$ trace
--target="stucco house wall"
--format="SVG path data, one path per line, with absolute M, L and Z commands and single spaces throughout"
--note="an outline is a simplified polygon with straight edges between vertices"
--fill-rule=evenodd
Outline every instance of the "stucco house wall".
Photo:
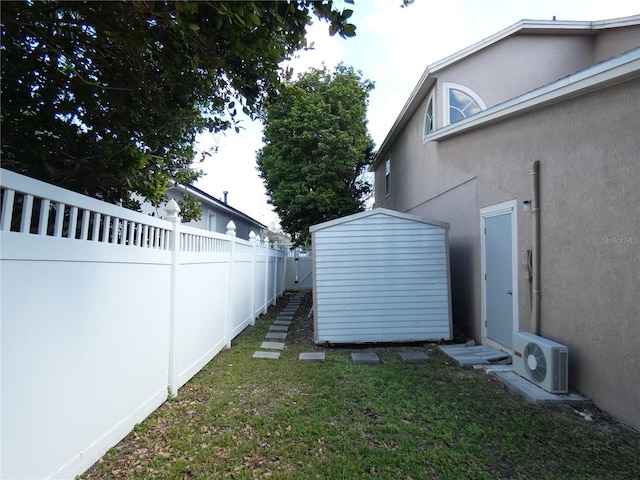
M 461 83 L 479 95 L 488 107 L 495 105 L 585 68 L 593 64 L 593 36 L 565 35 L 551 38 L 538 35 L 523 35 L 508 38 L 486 49 L 481 50 L 459 62 L 452 64 L 438 73 L 437 95 L 442 95 L 444 82 Z M 441 127 L 443 115 L 437 115 L 437 126 Z M 547 54 L 551 48 L 554 55 Z
M 636 62 L 626 77 L 497 121 L 458 131 L 423 143 L 423 119 L 429 89 L 424 89 L 404 109 L 405 117 L 395 123 L 376 160 L 376 205 L 450 222 L 449 230 L 454 331 L 466 333 L 480 342 L 487 343 L 482 317 L 482 300 L 480 209 L 515 199 L 517 203 L 517 330 L 531 331 L 531 290 L 525 253 L 532 248 L 532 215 L 522 211 L 523 202 L 532 199 L 529 170 L 534 159 L 540 161 L 541 283 L 541 317 L 539 334 L 569 346 L 569 376 L 572 388 L 592 398 L 598 406 L 640 430 L 640 383 L 637 371 L 640 364 L 640 298 L 637 293 L 640 285 L 640 116 L 640 68 Z M 437 70 L 436 88 L 440 91 L 442 81 L 454 81 L 475 88 L 490 99 L 487 103 L 504 101 L 483 86 L 480 78 L 468 75 L 482 70 L 481 59 L 486 59 L 489 77 L 513 70 L 499 67 L 500 58 L 513 67 L 518 61 L 521 48 L 534 55 L 536 38 L 553 57 L 551 33 L 549 37 L 506 38 L 469 57 L 469 66 L 461 60 Z M 559 39 L 561 58 L 579 51 L 575 62 L 566 66 L 566 71 L 552 67 L 556 80 L 627 50 L 629 45 L 640 46 L 639 26 Z M 550 76 L 538 75 L 539 85 L 525 83 L 521 91 L 511 90 L 512 78 L 503 80 L 512 97 L 552 83 Z M 385 196 L 385 158 L 391 159 L 391 192 Z M 442 94 L 435 96 L 441 109 Z M 543 49 L 536 56 L 544 58 Z
M 628 51 L 638 47 L 638 38 L 640 38 L 640 25 L 627 26 L 623 29 L 612 29 L 599 31 L 595 41 L 594 55 L 595 53 L 594 63 L 597 63 L 617 55 L 623 51 Z

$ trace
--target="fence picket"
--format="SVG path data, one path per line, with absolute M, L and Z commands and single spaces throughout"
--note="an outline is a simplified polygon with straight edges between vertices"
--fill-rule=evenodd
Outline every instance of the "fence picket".
M 34 198 L 33 195 L 25 194 L 23 200 L 22 216 L 20 226 L 20 233 L 30 233 L 32 215 L 33 211 L 33 202 Z
M 54 228 L 53 237 L 60 237 L 62 236 L 64 220 L 64 216 L 66 205 L 63 203 L 57 203 L 55 207 L 56 211 L 54 223 Z
M 66 234 L 67 238 L 76 238 L 77 225 L 78 213 L 78 207 L 72 205 L 69 212 L 69 223 L 67 235 Z
M 5 194 L 3 199 L 1 212 L 0 215 L 0 228 L 5 231 L 10 229 L 11 226 L 13 207 L 15 195 L 15 190 L 5 190 Z
M 92 234 L 92 241 L 97 242 L 99 239 L 99 235 L 101 219 L 101 214 L 97 212 L 93 214 L 95 215 L 94 216 Z

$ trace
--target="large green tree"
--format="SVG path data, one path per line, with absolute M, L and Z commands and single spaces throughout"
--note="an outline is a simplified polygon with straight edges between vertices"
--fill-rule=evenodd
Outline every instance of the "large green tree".
M 1 74 L 2 166 L 109 202 L 127 202 L 132 191 L 156 203 L 162 199 L 170 180 L 187 185 L 202 173 L 192 168 L 195 134 L 204 131 L 220 131 L 234 126 L 233 118 L 239 108 L 251 115 L 260 111 L 265 96 L 276 88 L 283 74 L 278 65 L 295 51 L 306 46 L 305 29 L 314 17 L 329 21 L 331 34 L 353 36 L 355 27 L 347 22 L 352 10 L 337 10 L 331 0 L 249 1 L 227 2 L 213 1 L 33 1 L 2 2 Z
M 289 234 L 296 245 L 308 244 L 309 238 L 309 226 L 363 210 L 363 198 L 372 188 L 361 176 L 373 157 L 374 143 L 367 130 L 366 113 L 369 93 L 374 85 L 351 68 L 340 65 L 332 72 L 325 67 L 311 70 L 283 86 L 278 94 L 269 99 L 265 109 L 264 122 L 264 146 L 258 153 L 258 168 L 265 183 L 269 198 L 280 218 L 283 230 Z

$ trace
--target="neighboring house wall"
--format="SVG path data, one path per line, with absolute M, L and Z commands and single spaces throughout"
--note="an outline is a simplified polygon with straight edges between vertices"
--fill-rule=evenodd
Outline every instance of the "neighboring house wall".
M 422 143 L 423 121 L 427 98 L 415 98 L 418 108 L 406 110 L 411 113 L 392 142 L 388 142 L 376 166 L 376 205 L 449 222 L 454 330 L 465 332 L 483 343 L 490 343 L 483 322 L 481 224 L 480 210 L 504 202 L 516 200 L 517 238 L 517 312 L 514 330 L 531 331 L 531 289 L 526 260 L 527 251 L 532 248 L 532 215 L 522 211 L 523 202 L 532 198 L 529 170 L 533 161 L 540 160 L 541 275 L 541 307 L 540 334 L 569 346 L 571 386 L 592 398 L 597 405 L 634 427 L 640 429 L 640 384 L 636 367 L 640 364 L 639 284 L 640 260 L 640 136 L 640 74 L 637 69 L 615 85 L 602 85 L 591 91 L 486 125 Z M 536 36 L 516 40 L 511 38 L 469 58 L 469 66 L 459 62 L 438 73 L 437 81 L 466 82 L 467 74 L 483 70 L 478 60 L 484 57 L 491 71 L 496 71 L 509 95 L 524 94 L 536 86 L 528 82 L 518 93 L 510 83 L 523 80 L 519 74 L 511 76 L 519 48 L 529 48 L 527 55 L 537 64 L 536 58 L 545 58 L 545 52 L 529 44 Z M 640 44 L 640 29 L 634 26 L 624 31 L 603 32 L 596 36 L 560 38 L 560 57 L 566 59 L 574 47 L 578 57 L 562 72 L 552 58 L 547 58 L 556 79 L 585 67 L 586 60 L 601 61 Z M 473 75 L 465 84 L 477 89 L 489 105 L 501 100 Z M 391 158 L 391 194 L 384 196 L 384 158 Z M 554 79 L 539 74 L 537 88 Z M 554 57 L 546 39 L 540 38 L 548 57 Z M 498 51 L 509 67 L 500 68 Z M 582 45 L 591 47 L 591 58 Z M 514 46 L 513 55 L 506 54 Z

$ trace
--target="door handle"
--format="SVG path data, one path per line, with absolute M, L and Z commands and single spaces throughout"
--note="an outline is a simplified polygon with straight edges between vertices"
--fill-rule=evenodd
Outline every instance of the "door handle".
M 506 294 L 511 295 L 513 294 L 512 290 L 510 290 L 506 292 Z

